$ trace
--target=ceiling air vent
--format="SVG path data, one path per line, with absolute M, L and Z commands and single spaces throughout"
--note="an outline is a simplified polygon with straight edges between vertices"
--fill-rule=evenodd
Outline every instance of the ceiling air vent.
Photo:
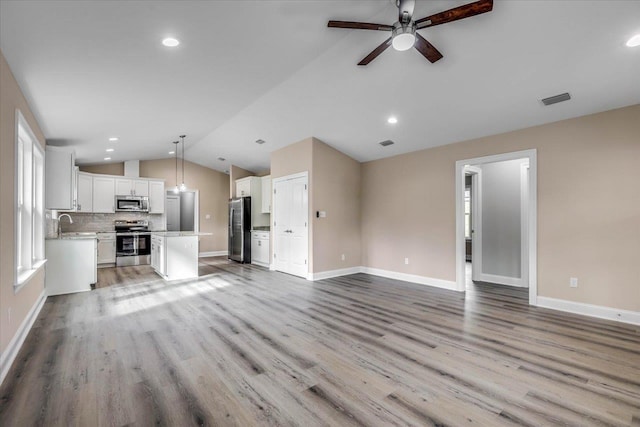
M 222 157 L 221 157 L 216 158 L 220 161 L 224 162 L 226 159 Z
M 265 143 L 265 141 L 261 139 L 259 139 L 255 141 L 255 143 L 260 144 L 260 145 Z
M 547 106 L 572 99 L 569 93 L 564 93 L 562 94 L 561 94 L 542 99 L 541 102 L 546 106 Z
M 386 147 L 394 144 L 395 143 L 391 140 L 386 140 L 379 143 L 381 146 Z

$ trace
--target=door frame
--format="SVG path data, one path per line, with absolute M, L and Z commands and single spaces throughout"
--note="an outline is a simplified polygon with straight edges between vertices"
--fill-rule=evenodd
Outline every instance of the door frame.
M 465 292 L 465 245 L 464 222 L 464 212 L 465 168 L 484 164 L 525 158 L 529 160 L 529 183 L 527 203 L 528 207 L 528 215 L 526 239 L 526 250 L 528 262 L 529 305 L 537 305 L 537 149 L 519 151 L 499 154 L 456 161 L 455 174 L 456 238 L 456 291 Z
M 311 193 L 311 187 L 309 181 L 309 171 L 305 171 L 275 178 L 272 178 L 272 192 L 275 191 L 276 183 L 299 178 L 306 178 L 307 186 L 307 225 L 307 261 L 307 272 L 306 279 L 309 280 L 310 273 L 309 270 L 311 264 L 310 259 L 311 249 L 310 247 L 312 242 L 310 236 L 311 231 L 310 210 L 312 205 L 310 197 Z M 272 195 L 271 213 L 270 224 L 270 252 L 269 256 L 270 262 L 270 270 L 276 271 L 276 265 L 274 257 L 276 241 L 274 233 L 275 233 L 275 222 L 277 206 L 276 199 L 273 192 Z
M 472 178 L 471 197 L 471 219 L 472 233 L 471 237 L 472 245 L 472 280 L 477 280 L 477 274 L 481 271 L 482 259 L 482 227 L 481 229 L 482 219 L 482 169 L 474 166 L 468 166 L 464 168 L 465 176 L 468 171 Z M 466 262 L 466 252 L 465 254 L 465 264 Z

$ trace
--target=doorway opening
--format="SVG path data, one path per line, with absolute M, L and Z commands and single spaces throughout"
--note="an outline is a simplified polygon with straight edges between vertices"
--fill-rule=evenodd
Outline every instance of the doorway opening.
M 197 233 L 199 230 L 199 190 L 188 190 L 177 193 L 169 189 L 166 194 L 165 206 L 166 218 L 166 225 L 167 231 L 192 231 Z
M 536 260 L 536 188 L 537 176 L 536 149 L 464 160 L 456 162 L 456 290 L 465 292 L 468 281 L 480 281 L 529 288 L 529 303 L 535 306 L 537 293 Z

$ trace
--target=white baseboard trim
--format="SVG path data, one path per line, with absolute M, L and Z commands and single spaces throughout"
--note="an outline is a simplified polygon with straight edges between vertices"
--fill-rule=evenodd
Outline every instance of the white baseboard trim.
M 46 300 L 46 290 L 43 290 L 38 299 L 29 312 L 23 321 L 5 350 L 0 356 L 0 386 L 8 373 L 8 372 L 18 353 L 34 323 Z
M 416 275 L 360 266 L 315 273 L 308 273 L 306 278 L 310 281 L 315 281 L 359 273 L 363 273 L 398 280 L 424 285 L 450 290 L 457 291 L 456 286 L 456 282 Z M 275 265 L 272 264 L 270 269 L 275 270 Z
M 337 277 L 354 274 L 362 272 L 362 267 L 358 266 L 357 267 L 353 267 L 341 269 L 320 272 L 314 273 L 308 273 L 307 280 L 315 281 L 318 280 L 322 280 Z
M 623 310 L 602 306 L 576 302 L 548 297 L 537 296 L 537 306 L 547 308 L 604 319 L 617 321 L 636 325 L 640 325 L 640 312 L 636 311 Z
M 211 257 L 222 256 L 226 256 L 228 255 L 228 251 L 211 251 L 209 252 L 201 252 L 199 253 L 199 257 Z
M 475 277 L 473 280 L 486 282 L 505 285 L 519 287 L 527 287 L 521 278 L 517 278 L 505 276 L 489 274 L 481 273 L 476 273 Z
M 367 267 L 361 267 L 361 272 L 368 274 L 404 281 L 450 290 L 457 291 L 456 282 L 416 275 L 385 270 Z

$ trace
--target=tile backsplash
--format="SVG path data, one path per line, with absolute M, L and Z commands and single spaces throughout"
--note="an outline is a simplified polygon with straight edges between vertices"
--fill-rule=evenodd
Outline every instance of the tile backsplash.
M 65 217 L 62 221 L 62 232 L 93 232 L 114 231 L 114 221 L 119 220 L 137 220 L 144 219 L 148 220 L 150 230 L 155 231 L 162 231 L 166 230 L 166 218 L 164 214 L 151 214 L 128 212 L 120 212 L 111 214 L 83 213 L 69 213 L 73 220 L 71 225 Z M 55 235 L 57 227 L 57 220 L 51 219 L 52 215 L 47 215 L 47 235 Z

